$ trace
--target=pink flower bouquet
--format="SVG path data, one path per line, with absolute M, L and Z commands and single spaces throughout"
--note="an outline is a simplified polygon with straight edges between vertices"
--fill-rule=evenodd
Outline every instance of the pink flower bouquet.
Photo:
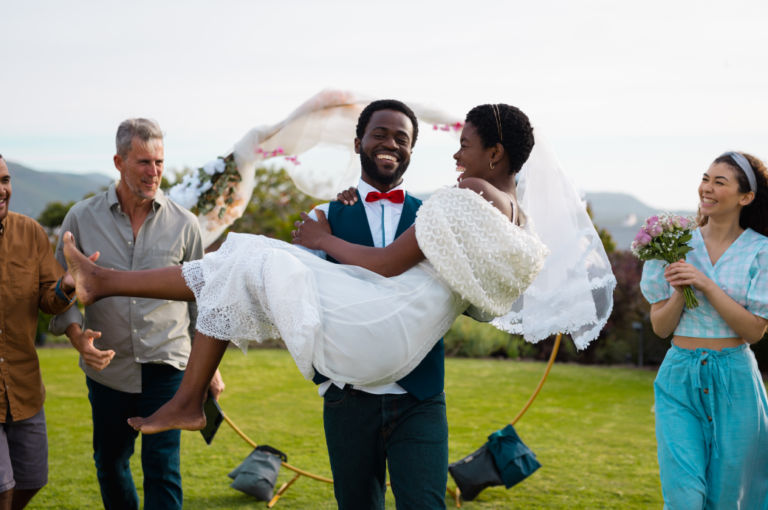
M 661 213 L 647 219 L 636 236 L 631 246 L 631 252 L 641 260 L 661 260 L 669 264 L 686 259 L 686 254 L 693 249 L 688 245 L 692 238 L 691 232 L 696 226 L 694 219 L 684 217 L 669 213 Z M 690 286 L 684 286 L 684 295 L 687 308 L 691 309 L 700 306 Z

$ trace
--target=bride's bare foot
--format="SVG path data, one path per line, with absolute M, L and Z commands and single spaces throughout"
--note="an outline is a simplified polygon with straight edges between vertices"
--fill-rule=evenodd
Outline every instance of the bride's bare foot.
M 102 297 L 98 294 L 97 275 L 100 268 L 79 251 L 75 245 L 73 235 L 69 232 L 64 233 L 64 246 L 63 250 L 68 265 L 68 269 L 75 282 L 76 294 L 79 301 L 85 306 L 89 305 L 99 300 Z
M 202 402 L 195 404 L 183 405 L 178 402 L 176 396 L 150 416 L 146 418 L 137 417 L 128 419 L 128 424 L 136 430 L 146 434 L 154 434 L 172 429 L 178 429 L 192 431 L 202 430 L 206 424 L 206 419 L 203 410 Z

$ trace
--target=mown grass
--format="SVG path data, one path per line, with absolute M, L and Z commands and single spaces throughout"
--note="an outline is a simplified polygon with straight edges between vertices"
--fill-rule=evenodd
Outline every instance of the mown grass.
M 662 507 L 654 431 L 652 384 L 655 374 L 648 371 L 557 364 L 535 405 L 516 426 L 519 433 L 544 466 L 525 482 L 509 490 L 495 488 L 484 491 L 475 501 L 463 505 L 469 509 L 645 509 Z M 312 384 L 301 377 L 286 350 L 252 349 L 247 357 L 234 350 L 228 351 L 221 367 L 228 387 L 221 399 L 222 408 L 253 440 L 285 450 L 292 464 L 325 476 L 331 477 L 322 427 L 322 402 Z M 28 507 L 74 509 L 102 508 L 92 457 L 90 410 L 84 376 L 77 366 L 77 353 L 71 349 L 44 349 L 39 351 L 47 393 L 46 409 L 50 447 L 50 483 Z M 450 433 L 450 458 L 453 462 L 477 449 L 491 432 L 504 426 L 524 404 L 543 372 L 544 363 L 452 358 L 446 360 L 446 387 Z M 230 488 L 228 474 L 251 450 L 225 423 L 210 448 L 197 433 L 182 433 L 182 462 L 185 509 L 230 509 L 266 507 L 249 497 Z M 335 509 L 332 486 L 300 478 L 275 508 L 289 509 Z M 141 493 L 142 474 L 138 454 L 132 460 L 135 481 Z M 278 482 L 287 481 L 292 474 L 283 469 Z M 388 491 L 387 509 L 396 507 Z

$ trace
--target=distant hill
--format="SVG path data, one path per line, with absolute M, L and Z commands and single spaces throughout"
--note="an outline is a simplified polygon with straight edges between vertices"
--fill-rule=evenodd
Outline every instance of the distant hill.
M 54 201 L 67 202 L 72 200 L 79 201 L 88 193 L 98 192 L 113 181 L 103 174 L 72 174 L 57 172 L 45 172 L 37 171 L 16 163 L 6 161 L 12 180 L 12 193 L 10 203 L 10 210 L 35 218 L 43 211 L 47 203 Z
M 608 230 L 616 243 L 618 250 L 628 250 L 634 238 L 645 219 L 661 211 L 648 206 L 631 195 L 618 193 L 587 193 L 585 198 L 590 205 L 593 213 L 593 220 L 599 226 Z M 693 211 L 668 211 L 682 215 L 690 215 L 696 213 Z M 629 219 L 634 214 L 634 222 Z
M 606 227 L 623 225 L 625 220 L 632 214 L 634 214 L 638 223 L 644 222 L 646 218 L 656 214 L 661 211 L 648 206 L 633 196 L 627 194 L 617 193 L 587 193 L 585 198 L 591 206 L 595 223 L 602 227 Z M 696 211 L 669 211 L 677 214 L 686 215 L 694 214 Z

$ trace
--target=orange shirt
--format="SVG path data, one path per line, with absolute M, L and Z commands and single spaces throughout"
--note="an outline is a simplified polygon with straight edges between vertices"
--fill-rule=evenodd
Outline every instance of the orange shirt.
M 45 393 L 34 341 L 37 328 L 38 308 L 49 314 L 61 314 L 72 304 L 55 296 L 55 284 L 66 273 L 54 256 L 50 241 L 44 230 L 34 219 L 9 211 L 7 216 L 0 225 L 0 423 L 5 423 L 9 408 L 14 421 L 30 418 L 40 411 L 44 403 Z

